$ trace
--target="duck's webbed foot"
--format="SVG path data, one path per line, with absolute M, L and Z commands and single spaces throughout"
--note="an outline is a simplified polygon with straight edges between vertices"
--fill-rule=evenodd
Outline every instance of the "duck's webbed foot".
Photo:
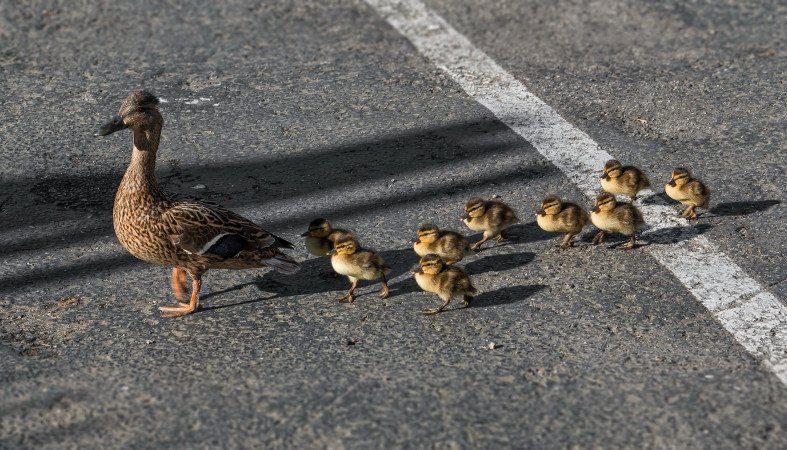
M 428 308 L 423 310 L 423 314 L 428 315 L 434 315 L 439 313 L 443 311 L 443 310 L 450 302 L 450 297 L 449 299 L 444 301 L 444 303 L 437 308 Z
M 621 248 L 624 249 L 631 249 L 635 248 L 636 244 L 634 235 L 633 237 L 632 235 L 627 243 L 622 245 Z
M 572 247 L 574 245 L 573 244 L 572 240 L 574 236 L 575 235 L 570 233 L 565 235 L 565 236 L 561 241 L 559 245 L 561 249 L 567 249 Z
M 338 302 L 343 303 L 352 303 L 354 300 L 354 296 L 351 294 L 349 293 L 344 296 L 340 297 L 337 298 Z
M 384 273 L 382 274 L 381 275 L 381 282 L 382 288 L 380 292 L 379 297 L 382 299 L 386 299 L 389 295 L 389 289 L 386 278 Z
M 201 279 L 199 276 L 195 278 L 192 274 L 192 290 L 189 303 L 179 302 L 177 306 L 167 306 L 159 307 L 163 317 L 177 317 L 189 314 L 194 312 L 198 309 L 199 303 L 199 294 L 201 286 Z M 175 273 L 173 270 L 173 281 Z

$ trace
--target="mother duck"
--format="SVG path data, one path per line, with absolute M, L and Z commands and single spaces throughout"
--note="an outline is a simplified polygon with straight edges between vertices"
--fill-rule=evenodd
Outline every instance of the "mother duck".
M 133 256 L 145 261 L 172 266 L 172 289 L 179 301 L 177 306 L 159 307 L 165 317 L 175 317 L 192 313 L 198 309 L 202 275 L 209 269 L 243 269 L 269 266 L 283 273 L 295 273 L 299 267 L 297 262 L 282 252 L 281 248 L 292 248 L 292 244 L 266 231 L 253 222 L 216 204 L 197 200 L 176 200 L 160 190 L 154 174 L 156 157 L 163 121 L 157 106 L 159 102 L 157 97 L 145 91 L 133 91 L 122 103 L 118 115 L 102 127 L 96 136 L 105 136 L 128 127 L 133 132 L 133 145 L 131 161 L 119 186 L 115 198 L 113 212 L 113 223 L 118 240 Z M 184 302 L 186 289 L 186 273 L 192 278 L 192 290 L 188 303 Z

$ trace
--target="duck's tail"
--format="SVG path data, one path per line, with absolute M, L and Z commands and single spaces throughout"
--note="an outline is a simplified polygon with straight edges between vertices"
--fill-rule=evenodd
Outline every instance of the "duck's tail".
M 294 274 L 299 270 L 300 266 L 298 262 L 288 255 L 283 253 L 278 253 L 273 257 L 260 260 L 266 265 L 284 274 Z

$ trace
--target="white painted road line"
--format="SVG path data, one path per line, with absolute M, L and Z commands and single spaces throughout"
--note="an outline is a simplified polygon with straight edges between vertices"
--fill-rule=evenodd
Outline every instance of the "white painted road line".
M 587 135 L 570 124 L 466 38 L 418 0 L 366 0 L 385 20 L 409 40 L 421 54 L 446 73 L 471 96 L 532 145 L 558 168 L 591 199 L 600 192 L 599 175 L 604 163 L 612 157 Z M 678 205 L 668 206 L 652 195 L 648 200 L 656 203 L 642 206 L 646 221 L 650 227 L 643 237 L 662 240 L 666 236 L 679 237 L 674 244 L 652 245 L 644 248 L 661 264 L 671 271 L 680 281 L 749 352 L 759 358 L 787 385 L 787 308 L 777 298 L 751 277 L 707 239 L 699 235 L 687 221 L 677 217 Z

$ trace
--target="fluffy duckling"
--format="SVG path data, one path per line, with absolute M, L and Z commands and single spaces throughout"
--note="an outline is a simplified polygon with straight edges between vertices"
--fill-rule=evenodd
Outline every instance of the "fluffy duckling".
M 463 258 L 470 248 L 469 244 L 465 236 L 453 231 L 441 230 L 436 226 L 432 224 L 422 224 L 417 231 L 418 238 L 414 240 L 413 247 L 414 251 L 421 257 L 431 253 L 436 254 L 442 258 L 448 265 L 453 264 L 463 259 Z
M 381 257 L 373 251 L 361 248 L 357 240 L 351 236 L 344 236 L 335 241 L 335 247 L 327 253 L 331 256 L 331 264 L 336 273 L 347 276 L 352 283 L 352 285 L 347 294 L 338 300 L 344 303 L 350 303 L 354 301 L 353 293 L 361 279 L 366 280 L 373 280 L 380 279 L 382 287 L 380 298 L 384 299 L 388 297 L 389 291 L 385 275 L 388 268 Z
M 441 312 L 450 302 L 453 298 L 461 296 L 465 307 L 469 306 L 477 290 L 473 285 L 468 275 L 461 269 L 455 266 L 448 266 L 437 254 L 428 254 L 420 259 L 419 269 L 413 273 L 417 283 L 424 291 L 437 294 L 443 300 L 443 304 L 436 308 L 431 308 L 424 310 L 424 314 L 436 314 Z
M 315 256 L 327 256 L 329 251 L 333 249 L 335 241 L 342 237 L 348 236 L 352 236 L 352 233 L 344 229 L 332 228 L 331 224 L 325 219 L 319 218 L 312 221 L 308 226 L 308 230 L 300 236 L 305 237 L 305 245 L 309 253 Z
M 681 216 L 690 220 L 695 220 L 698 216 L 694 209 L 697 207 L 708 207 L 710 196 L 710 192 L 706 186 L 699 180 L 691 178 L 690 170 L 682 168 L 675 168 L 672 173 L 671 179 L 665 186 L 665 192 L 671 198 L 680 202 L 688 207 L 681 213 Z
M 511 207 L 501 201 L 495 200 L 486 200 L 479 198 L 472 198 L 465 204 L 465 214 L 461 219 L 472 231 L 483 231 L 483 238 L 478 242 L 471 246 L 472 250 L 477 251 L 485 242 L 491 238 L 496 237 L 497 243 L 507 239 L 506 229 L 519 221 Z
M 636 200 L 637 193 L 642 190 L 650 186 L 650 182 L 644 173 L 637 168 L 632 166 L 622 166 L 619 161 L 614 159 L 606 162 L 603 169 L 603 174 L 601 177 L 601 185 L 604 191 L 613 194 L 621 194 L 629 196 L 632 202 Z
M 587 213 L 583 208 L 573 203 L 563 202 L 557 196 L 548 196 L 541 202 L 541 208 L 536 215 L 536 221 L 540 228 L 549 232 L 557 232 L 566 233 L 560 244 L 561 248 L 566 249 L 572 246 L 572 240 L 575 235 L 581 232 L 589 220 Z
M 607 193 L 603 193 L 596 197 L 594 208 L 591 211 L 590 218 L 593 224 L 601 230 L 593 239 L 593 245 L 604 242 L 605 232 L 616 232 L 630 237 L 630 241 L 621 247 L 627 249 L 632 249 L 635 245 L 635 231 L 645 223 L 642 214 L 638 208 L 628 203 L 618 203 L 613 194 Z

